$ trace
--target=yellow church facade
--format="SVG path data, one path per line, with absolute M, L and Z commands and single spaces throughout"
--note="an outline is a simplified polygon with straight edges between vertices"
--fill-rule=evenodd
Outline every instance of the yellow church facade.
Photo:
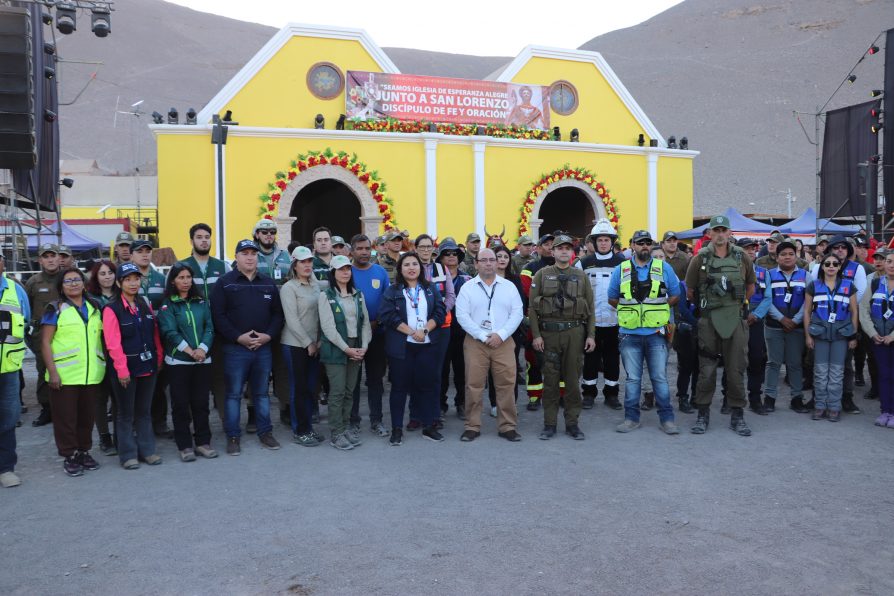
M 457 132 L 426 123 L 351 123 L 335 128 L 345 110 L 345 74 L 351 71 L 398 74 L 397 67 L 363 30 L 291 24 L 279 31 L 197 116 L 195 124 L 156 124 L 151 127 L 157 139 L 159 246 L 171 246 L 179 257 L 189 253 L 188 228 L 199 220 L 213 225 L 218 255 L 229 256 L 236 241 L 251 236 L 253 224 L 262 216 L 277 222 L 281 247 L 292 241 L 309 242 L 312 229 L 325 225 L 346 238 L 361 232 L 372 237 L 392 227 L 442 238 L 452 235 L 462 242 L 468 232 L 501 234 L 510 246 L 521 235 L 562 229 L 582 237 L 600 216 L 617 222 L 624 242 L 635 229 L 648 229 L 654 236 L 668 229 L 686 229 L 692 225 L 694 151 L 670 147 L 599 53 L 529 46 L 497 75 L 494 81 L 539 86 L 554 94 L 547 131 L 494 131 L 480 127 Z M 229 120 L 216 125 L 213 120 L 230 112 Z M 574 128 L 580 138 L 569 140 Z

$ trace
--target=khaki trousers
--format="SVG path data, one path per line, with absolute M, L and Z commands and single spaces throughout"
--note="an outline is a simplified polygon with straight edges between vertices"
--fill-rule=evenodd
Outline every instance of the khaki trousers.
M 480 432 L 484 388 L 489 371 L 492 371 L 496 394 L 499 433 L 517 429 L 517 414 L 514 391 L 516 374 L 515 347 L 514 341 L 511 337 L 495 349 L 467 335 L 464 340 L 463 347 L 465 363 L 466 388 L 466 416 L 465 429 Z

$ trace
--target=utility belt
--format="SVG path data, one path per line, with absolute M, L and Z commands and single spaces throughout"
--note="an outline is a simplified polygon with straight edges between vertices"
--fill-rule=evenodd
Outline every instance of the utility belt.
M 563 331 L 579 327 L 583 324 L 582 321 L 544 321 L 540 322 L 540 327 L 541 331 L 552 331 L 556 332 Z

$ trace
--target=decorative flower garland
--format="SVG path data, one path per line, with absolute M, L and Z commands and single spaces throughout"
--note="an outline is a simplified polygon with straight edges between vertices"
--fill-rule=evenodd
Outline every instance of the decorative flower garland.
M 370 171 L 366 164 L 359 161 L 356 154 L 349 155 L 343 151 L 335 153 L 328 147 L 323 151 L 311 151 L 306 154 L 299 154 L 297 159 L 292 161 L 288 170 L 276 172 L 274 182 L 268 184 L 268 191 L 258 197 L 262 204 L 258 213 L 265 219 L 275 219 L 282 193 L 296 176 L 310 168 L 323 165 L 330 165 L 344 168 L 353 174 L 368 187 L 377 205 L 379 213 L 383 219 L 383 226 L 386 231 L 399 228 L 394 216 L 392 199 L 386 195 L 386 183 L 380 180 L 377 171 Z
M 584 168 L 573 168 L 566 164 L 561 168 L 543 175 L 535 183 L 533 187 L 527 194 L 522 206 L 519 222 L 519 236 L 531 234 L 530 220 L 536 200 L 545 190 L 549 185 L 564 179 L 572 179 L 580 181 L 594 189 L 601 199 L 606 211 L 607 217 L 620 236 L 619 216 L 616 203 L 602 183 L 597 181 L 594 173 Z
M 350 122 L 353 130 L 380 132 L 420 133 L 430 132 L 432 123 L 424 120 L 416 121 L 403 121 L 390 118 L 375 120 L 366 120 L 352 119 Z M 552 140 L 551 134 L 548 130 L 532 129 L 523 126 L 490 124 L 485 127 L 485 135 L 496 138 L 524 139 L 529 140 Z M 468 136 L 477 135 L 478 125 L 470 124 L 455 124 L 435 123 L 436 132 L 449 135 Z

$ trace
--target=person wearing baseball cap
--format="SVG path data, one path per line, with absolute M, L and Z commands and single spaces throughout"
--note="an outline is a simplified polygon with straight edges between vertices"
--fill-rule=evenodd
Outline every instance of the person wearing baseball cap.
M 116 236 L 114 246 L 115 265 L 120 265 L 131 260 L 131 246 L 134 242 L 134 238 L 132 234 L 123 230 Z
M 525 266 L 537 257 L 533 254 L 535 245 L 533 239 L 528 235 L 523 235 L 519 237 L 517 244 L 516 252 L 513 256 L 512 261 L 513 270 L 516 272 L 520 272 Z
M 342 255 L 350 258 L 350 248 L 345 241 L 341 236 L 336 235 L 331 237 L 331 243 L 332 253 L 335 255 Z
M 60 270 L 68 269 L 76 266 L 73 257 L 71 249 L 66 245 L 60 243 L 57 247 L 57 254 L 59 257 L 59 264 Z
M 552 245 L 554 264 L 538 270 L 530 285 L 529 316 L 532 335 L 532 346 L 535 351 L 550 355 L 544 358 L 543 377 L 544 427 L 538 438 L 549 441 L 556 433 L 560 393 L 560 381 L 565 381 L 564 412 L 566 434 L 576 440 L 582 440 L 586 437 L 579 427 L 578 421 L 581 409 L 581 392 L 578 380 L 581 374 L 581 351 L 590 352 L 595 348 L 595 319 L 592 287 L 583 271 L 572 266 L 571 261 L 574 255 L 574 241 L 569 235 L 556 235 Z
M 58 247 L 51 243 L 42 243 L 38 249 L 40 272 L 30 277 L 25 283 L 25 288 L 29 303 L 31 315 L 31 332 L 26 338 L 26 343 L 34 355 L 37 370 L 36 389 L 37 398 L 42 410 L 36 419 L 32 421 L 32 426 L 39 427 L 48 424 L 52 421 L 49 393 L 49 387 L 46 380 L 46 368 L 41 348 L 40 320 L 49 304 L 60 299 L 59 288 L 59 277 L 60 271 L 58 253 Z
M 286 282 L 291 261 L 288 251 L 284 248 L 279 248 L 277 244 L 277 235 L 278 229 L 276 223 L 270 219 L 262 218 L 255 225 L 253 229 L 253 239 L 258 247 L 257 267 L 260 272 L 274 280 L 277 286 L 281 286 Z
M 679 249 L 679 244 L 677 234 L 673 231 L 666 231 L 663 236 L 660 245 L 661 249 L 664 254 L 664 259 L 673 269 L 679 280 L 684 279 L 690 258 L 688 254 L 684 251 Z
M 692 258 L 686 276 L 687 297 L 690 303 L 698 303 L 701 308 L 701 318 L 698 329 L 699 353 L 699 375 L 695 400 L 698 411 L 696 423 L 691 429 L 692 434 L 704 434 L 708 429 L 711 403 L 715 392 L 717 370 L 721 355 L 724 361 L 727 385 L 727 400 L 731 409 L 730 428 L 740 436 L 751 436 L 751 431 L 744 419 L 745 394 L 744 377 L 747 361 L 746 354 L 748 341 L 747 304 L 754 291 L 756 278 L 751 259 L 741 248 L 730 244 L 730 219 L 722 214 L 711 218 L 708 226 L 711 242 Z
M 467 236 L 465 246 L 465 257 L 459 268 L 473 279 L 477 274 L 477 270 L 476 266 L 477 256 L 481 246 L 481 238 L 479 234 L 475 232 L 470 232 Z
M 631 242 L 634 252 L 632 258 L 621 263 L 612 271 L 607 290 L 609 304 L 617 308 L 617 317 L 621 335 L 620 350 L 626 374 L 624 410 L 625 420 L 615 428 L 617 432 L 628 433 L 640 427 L 640 398 L 644 360 L 647 365 L 659 417 L 659 427 L 668 435 L 680 434 L 675 422 L 666 375 L 667 361 L 667 336 L 671 319 L 671 307 L 680 300 L 680 284 L 672 267 L 666 266 L 662 258 L 652 259 L 653 238 L 648 230 L 640 230 L 633 233 Z
M 272 433 L 268 387 L 269 378 L 273 363 L 271 344 L 281 331 L 284 318 L 277 284 L 273 279 L 258 270 L 259 247 L 251 238 L 237 242 L 235 249 L 235 267 L 224 275 L 214 287 L 211 298 L 211 304 L 216 340 L 222 342 L 226 376 L 226 401 L 224 419 L 224 430 L 227 436 L 227 454 L 235 456 L 241 453 L 240 413 L 243 387 L 248 383 L 256 417 L 256 429 L 261 447 L 273 450 L 279 449 L 280 445 Z
M 363 293 L 354 286 L 352 266 L 349 257 L 335 254 L 330 261 L 329 284 L 326 290 L 319 293 L 318 302 L 321 335 L 320 356 L 330 383 L 328 399 L 328 417 L 331 434 L 330 445 L 339 450 L 350 450 L 362 444 L 359 427 L 353 428 L 350 420 L 354 390 L 359 378 L 361 366 L 371 339 L 371 327 Z

